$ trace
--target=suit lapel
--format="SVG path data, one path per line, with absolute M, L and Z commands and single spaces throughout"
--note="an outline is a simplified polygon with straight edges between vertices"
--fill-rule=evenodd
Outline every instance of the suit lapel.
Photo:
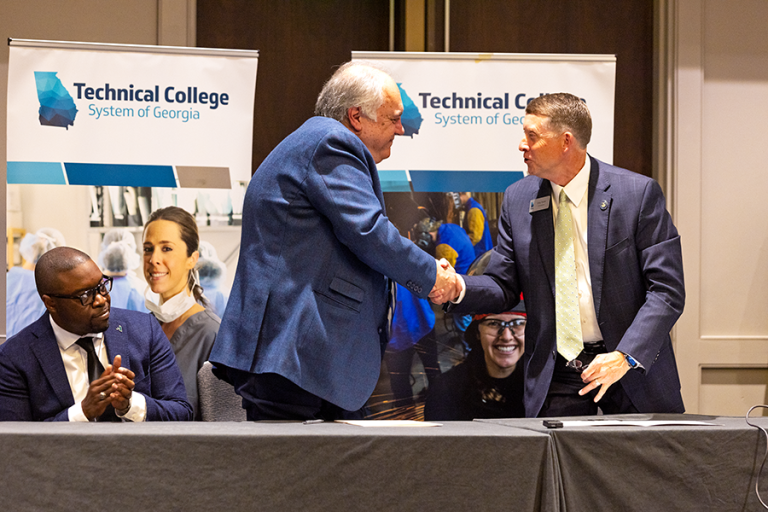
M 548 279 L 551 291 L 554 297 L 555 291 L 554 266 L 554 229 L 551 199 L 549 208 L 544 209 L 531 213 L 532 235 L 536 238 L 539 252 L 545 273 Z M 537 194 L 536 198 L 546 197 L 551 198 L 551 183 L 547 180 L 541 180 L 541 184 Z
M 74 397 L 66 373 L 59 348 L 47 313 L 41 319 L 37 320 L 33 326 L 33 333 L 35 338 L 31 343 L 31 348 L 40 365 L 44 375 L 54 391 L 56 397 L 63 406 L 68 408 L 74 405 Z
M 111 318 L 110 325 L 108 329 L 104 333 L 104 341 L 107 352 L 109 365 L 113 362 L 115 355 L 121 355 L 121 366 L 130 369 L 130 354 L 127 345 L 126 331 L 127 326 L 122 324 L 117 318 Z M 114 317 L 114 309 L 112 313 Z
M 604 262 L 607 237 L 608 224 L 612 202 L 610 190 L 610 183 L 606 175 L 600 172 L 598 161 L 590 156 L 591 162 L 591 168 L 588 192 L 588 253 L 593 299 L 596 315 L 599 316 L 602 294 Z

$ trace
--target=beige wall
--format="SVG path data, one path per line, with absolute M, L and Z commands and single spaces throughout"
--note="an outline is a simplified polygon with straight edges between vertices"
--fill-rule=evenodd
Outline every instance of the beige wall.
M 752 405 L 767 403 L 768 381 L 768 224 L 762 221 L 768 216 L 768 202 L 761 200 L 759 194 L 768 187 L 768 166 L 765 154 L 768 126 L 768 4 L 765 0 L 679 0 L 670 4 L 672 39 L 671 51 L 673 91 L 673 134 L 672 155 L 676 220 L 683 242 L 687 297 L 686 310 L 676 329 L 676 349 L 683 382 L 684 399 L 689 412 L 741 415 Z
M 0 99 L 0 164 L 5 177 L 6 147 L 6 110 L 8 59 L 7 38 L 98 42 L 132 44 L 194 46 L 195 0 L 69 0 L 65 2 L 53 0 L 1 0 L 0 5 Z M 8 220 L 12 226 L 34 231 L 42 227 L 52 226 L 63 232 L 68 244 L 85 250 L 89 248 L 88 217 L 90 210 L 86 186 L 48 186 L 14 185 L 12 193 L 19 201 L 23 215 L 11 211 Z M 1 211 L 6 211 L 6 186 L 4 177 L 0 182 Z M 0 326 L 5 326 L 5 309 L 1 307 Z M 5 274 L 2 273 L 1 289 L 5 291 Z M 5 250 L 1 261 L 5 263 Z

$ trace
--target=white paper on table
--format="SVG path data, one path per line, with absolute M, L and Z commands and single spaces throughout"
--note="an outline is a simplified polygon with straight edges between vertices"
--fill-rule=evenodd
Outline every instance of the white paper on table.
M 428 422 L 409 420 L 336 420 L 336 422 L 365 427 L 438 427 L 443 425 L 441 424 L 432 422 Z
M 718 424 L 706 422 L 698 421 L 658 420 L 571 420 L 569 421 L 563 421 L 563 427 L 589 427 L 612 426 L 635 426 L 644 427 L 667 426 L 718 426 Z

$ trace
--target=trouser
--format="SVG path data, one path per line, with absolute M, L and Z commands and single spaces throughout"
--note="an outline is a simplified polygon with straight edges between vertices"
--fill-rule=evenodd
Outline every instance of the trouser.
M 621 385 L 621 381 L 614 383 L 606 392 L 601 401 L 595 404 L 594 399 L 599 391 L 599 387 L 582 396 L 577 393 L 586 386 L 581 377 L 581 371 L 567 366 L 567 361 L 558 353 L 556 358 L 555 369 L 545 402 L 538 417 L 581 416 L 596 415 L 599 409 L 605 414 L 622 414 L 639 412 L 634 406 Z M 586 343 L 584 349 L 578 358 L 586 367 L 596 355 L 606 353 L 606 345 L 602 342 Z
M 339 419 L 363 419 L 365 415 L 365 408 L 355 411 L 348 411 L 316 396 L 300 387 L 283 376 L 274 373 L 256 374 L 233 369 L 227 368 L 227 376 L 234 386 L 235 390 L 243 399 L 243 407 L 247 413 L 247 420 L 251 421 L 268 420 L 318 420 L 333 421 Z

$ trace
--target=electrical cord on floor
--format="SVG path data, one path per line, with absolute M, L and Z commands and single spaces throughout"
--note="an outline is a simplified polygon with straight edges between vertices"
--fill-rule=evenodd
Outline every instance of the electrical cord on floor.
M 747 424 L 762 431 L 766 439 L 766 451 L 756 476 L 755 488 L 756 496 L 764 508 L 768 510 L 768 505 L 762 500 L 759 490 L 760 475 L 761 475 L 767 459 L 768 459 L 768 431 L 764 428 L 750 422 L 750 415 L 753 410 L 757 408 L 763 408 L 768 409 L 768 405 L 756 405 L 751 407 L 747 413 L 745 419 Z

